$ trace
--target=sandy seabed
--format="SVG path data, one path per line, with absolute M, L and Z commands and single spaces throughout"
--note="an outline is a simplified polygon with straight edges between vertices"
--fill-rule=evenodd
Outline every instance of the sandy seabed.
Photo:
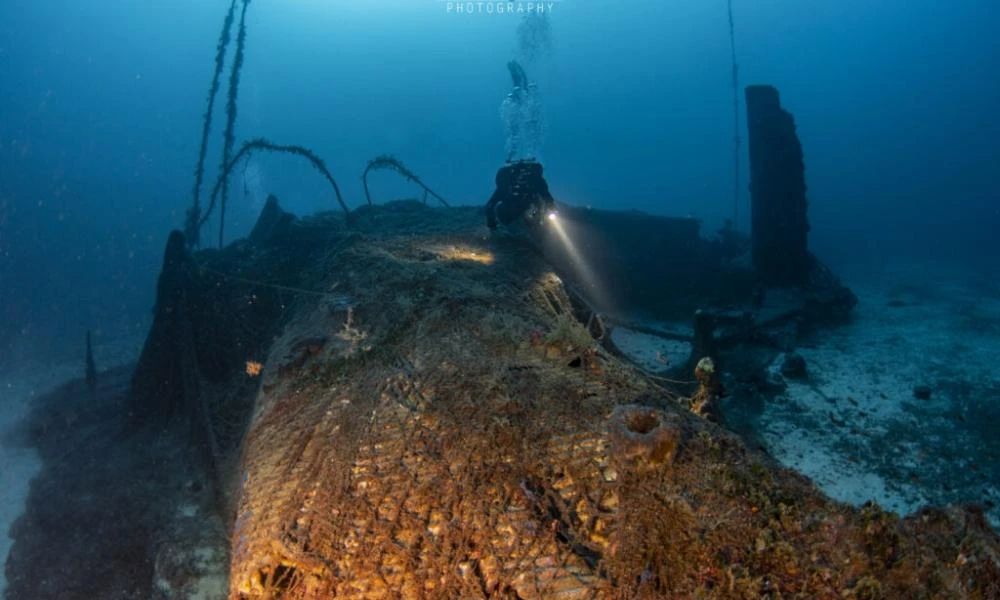
M 750 426 L 754 439 L 779 462 L 808 476 L 833 499 L 858 506 L 872 500 L 889 510 L 906 515 L 925 505 L 976 504 L 983 507 L 993 527 L 1000 530 L 1000 369 L 1000 282 L 995 277 L 949 264 L 909 263 L 849 274 L 844 280 L 860 299 L 850 323 L 822 329 L 803 339 L 795 351 L 805 359 L 807 376 L 795 379 L 780 375 L 785 355 L 778 355 L 769 368 L 769 378 L 785 389 L 768 398 Z M 612 333 L 615 344 L 641 367 L 654 372 L 670 365 L 685 364 L 691 347 L 687 344 L 620 329 Z M 688 324 L 668 324 L 667 330 L 690 333 Z M 647 323 L 653 329 L 664 329 L 663 323 Z
M 768 403 L 759 423 L 759 436 L 776 459 L 810 477 L 832 498 L 853 504 L 874 500 L 887 509 L 906 515 L 927 504 L 975 503 L 983 507 L 993 527 L 1000 530 L 1000 359 L 1000 282 L 981 273 L 957 271 L 950 265 L 910 264 L 885 270 L 877 277 L 860 277 L 850 284 L 860 300 L 852 323 L 826 332 L 797 351 L 806 359 L 808 377 L 788 382 L 785 392 Z
M 24 510 L 31 480 L 42 467 L 41 459 L 34 449 L 0 442 L 0 533 L 0 559 L 5 563 L 13 542 L 8 533 L 12 524 Z M 24 418 L 28 411 L 33 398 L 52 389 L 70 377 L 69 373 L 52 372 L 46 376 L 32 376 L 25 374 L 13 374 L 0 377 L 0 440 L 7 436 L 13 427 Z M 7 586 L 4 569 L 0 569 L 0 598 Z
M 82 355 L 78 360 L 46 362 L 22 361 L 15 365 L 0 363 L 0 567 L 4 566 L 13 542 L 9 534 L 11 526 L 24 511 L 32 479 L 44 465 L 35 449 L 14 442 L 12 435 L 17 426 L 28 416 L 34 401 L 69 381 L 84 376 L 84 360 Z M 138 356 L 143 339 L 134 337 L 113 340 L 97 344 L 94 349 L 99 369 L 127 364 L 134 361 Z M 0 568 L 0 599 L 7 588 L 5 569 Z

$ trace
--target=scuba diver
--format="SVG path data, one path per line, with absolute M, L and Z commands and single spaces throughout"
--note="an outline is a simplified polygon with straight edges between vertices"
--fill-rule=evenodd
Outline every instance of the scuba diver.
M 512 223 L 522 216 L 526 216 L 529 223 L 540 224 L 548 217 L 554 214 L 555 203 L 543 175 L 543 167 L 535 158 L 542 139 L 541 111 L 535 84 L 529 83 L 526 73 L 516 61 L 511 61 L 507 64 L 513 83 L 513 90 L 508 93 L 501 106 L 501 116 L 504 124 L 507 156 L 506 164 L 496 172 L 496 188 L 486 205 L 487 224 L 491 230 L 496 229 L 498 222 L 505 225 Z
M 497 223 L 510 224 L 523 215 L 532 223 L 540 224 L 546 218 L 554 213 L 555 203 L 544 178 L 542 165 L 531 158 L 510 162 L 498 170 L 496 176 L 496 188 L 486 206 L 487 225 L 492 230 L 497 228 Z

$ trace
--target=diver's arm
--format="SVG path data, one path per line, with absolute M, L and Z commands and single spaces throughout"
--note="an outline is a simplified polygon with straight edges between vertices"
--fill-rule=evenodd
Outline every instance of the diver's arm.
M 555 201 L 550 191 L 546 181 L 541 175 L 538 175 L 535 187 L 537 194 L 540 196 L 547 207 L 554 207 Z

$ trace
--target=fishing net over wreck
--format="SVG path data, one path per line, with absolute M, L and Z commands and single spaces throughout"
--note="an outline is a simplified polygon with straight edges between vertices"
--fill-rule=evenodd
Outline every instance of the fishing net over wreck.
M 999 597 L 998 540 L 975 509 L 928 509 L 903 520 L 870 504 L 858 510 L 827 500 L 808 480 L 781 468 L 722 429 L 689 412 L 685 399 L 616 355 L 603 320 L 558 275 L 526 237 L 487 235 L 478 210 L 428 208 L 418 203 L 398 203 L 357 211 L 351 222 L 332 214 L 297 220 L 271 203 L 249 240 L 188 256 L 179 237 L 168 251 L 160 284 L 156 319 L 133 382 L 130 407 L 137 420 L 181 413 L 216 474 L 231 530 L 230 598 L 714 598 L 800 597 L 807 598 Z

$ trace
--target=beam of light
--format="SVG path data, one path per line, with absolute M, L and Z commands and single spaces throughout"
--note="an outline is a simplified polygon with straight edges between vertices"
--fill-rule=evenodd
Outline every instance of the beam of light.
M 588 297 L 598 306 L 608 306 L 603 287 L 598 280 L 594 272 L 583 258 L 575 242 L 571 224 L 566 219 L 560 218 L 557 212 L 553 211 L 548 214 L 548 221 L 547 225 L 556 235 L 564 253 L 569 259 L 571 268 L 577 278 L 583 285 Z
M 472 248 L 456 246 L 451 246 L 437 250 L 438 257 L 444 260 L 455 261 L 465 261 L 488 265 L 493 263 L 495 259 L 491 252 L 479 250 Z

